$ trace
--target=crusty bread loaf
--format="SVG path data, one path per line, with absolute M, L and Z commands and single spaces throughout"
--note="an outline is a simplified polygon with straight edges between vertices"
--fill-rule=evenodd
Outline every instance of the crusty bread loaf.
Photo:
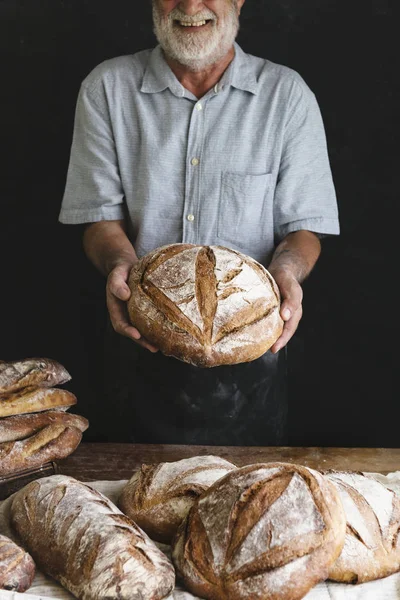
M 67 390 L 59 388 L 33 387 L 35 388 L 25 388 L 24 390 L 11 393 L 0 397 L 0 417 L 4 417 L 21 414 L 45 411 L 51 409 L 66 409 L 76 404 L 77 400 L 76 396 L 71 392 Z
M 319 473 L 303 466 L 277 462 L 245 466 L 229 473 L 215 483 L 197 499 L 186 519 L 179 528 L 173 543 L 173 559 L 179 575 L 188 590 L 203 598 L 214 600 L 299 600 L 318 582 L 324 580 L 343 547 L 346 523 L 342 505 L 335 487 Z
M 132 293 L 128 303 L 128 310 L 131 321 L 146 338 L 159 348 L 163 353 L 198 366 L 210 367 L 251 361 L 265 353 L 282 333 L 283 322 L 280 316 L 280 297 L 278 288 L 271 274 L 260 264 L 248 256 L 221 246 L 204 246 L 188 244 L 172 244 L 156 249 L 145 256 L 132 268 L 128 282 Z
M 36 433 L 48 425 L 61 425 L 74 427 L 83 432 L 88 428 L 89 424 L 88 420 L 82 416 L 66 412 L 53 410 L 36 413 L 24 414 L 7 417 L 0 419 L 0 443 L 16 441 L 26 438 Z
M 344 547 L 339 557 L 329 572 L 329 578 L 338 582 L 361 583 L 387 576 L 400 570 L 400 498 L 393 492 L 367 474 L 359 472 L 343 472 L 331 470 L 324 475 L 334 484 L 338 491 L 343 505 L 347 522 L 347 528 Z
M 196 456 L 187 459 L 150 465 L 142 465 L 140 471 L 136 472 L 124 487 L 118 500 L 118 506 L 125 514 L 133 520 L 154 540 L 169 544 L 174 536 L 178 527 L 185 517 L 196 499 L 217 480 L 230 471 L 236 469 L 235 465 L 217 456 Z
M 167 596 L 174 589 L 175 575 L 172 564 L 140 528 L 124 515 L 118 509 L 109 499 L 89 486 L 67 476 L 55 475 L 32 482 L 16 493 L 11 506 L 11 523 L 41 570 L 56 579 L 74 595 L 81 600 L 132 600 L 136 598 L 159 600 Z
M 26 591 L 32 584 L 36 572 L 35 564 L 31 556 L 17 544 L 7 537 L 0 534 L 0 589 L 21 592 Z
M 20 390 L 27 387 L 34 387 L 38 386 L 45 387 L 52 387 L 69 381 L 71 377 L 67 370 L 61 364 L 54 360 L 46 358 L 29 358 L 21 360 L 8 362 L 4 361 L 0 361 L 0 394 L 6 394 Z
M 31 436 L 23 440 L 3 443 L 0 444 L 0 476 L 4 476 L 24 470 L 37 467 L 51 461 L 59 460 L 65 458 L 73 452 L 79 444 L 82 438 L 82 431 L 76 427 L 72 427 L 61 424 L 50 424 Z

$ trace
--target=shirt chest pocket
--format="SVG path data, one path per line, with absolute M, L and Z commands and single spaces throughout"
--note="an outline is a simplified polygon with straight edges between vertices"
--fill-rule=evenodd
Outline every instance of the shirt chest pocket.
M 237 246 L 248 247 L 257 242 L 265 230 L 263 223 L 270 213 L 272 219 L 272 200 L 268 202 L 272 195 L 272 173 L 254 175 L 242 173 L 222 172 L 220 199 L 218 210 L 217 235 L 221 241 L 233 242 Z

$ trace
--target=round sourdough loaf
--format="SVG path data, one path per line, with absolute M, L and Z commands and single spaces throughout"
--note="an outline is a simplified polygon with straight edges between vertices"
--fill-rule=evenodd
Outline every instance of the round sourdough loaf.
M 338 582 L 361 583 L 385 577 L 400 570 L 400 498 L 392 491 L 369 475 L 359 472 L 342 472 L 331 470 L 324 475 L 337 487 L 344 509 L 347 522 L 347 528 L 344 546 L 342 552 L 330 571 L 328 578 Z
M 210 367 L 251 361 L 259 357 L 269 349 L 281 334 L 283 327 L 283 322 L 280 316 L 280 297 L 278 288 L 271 274 L 259 263 L 250 257 L 222 246 L 206 246 L 187 244 L 172 244 L 154 250 L 139 260 L 131 271 L 128 283 L 132 293 L 128 303 L 128 311 L 131 322 L 145 337 L 165 354 L 197 366 Z
M 217 480 L 232 470 L 236 469 L 235 465 L 217 456 L 197 456 L 177 461 L 148 465 L 143 464 L 140 470 L 135 473 L 124 487 L 118 500 L 118 508 L 134 521 L 154 540 L 169 544 L 175 534 L 178 527 L 186 516 L 196 499 Z
M 202 598 L 214 600 L 299 600 L 317 583 L 327 578 L 330 568 L 342 550 L 345 536 L 346 520 L 339 496 L 333 484 L 316 471 L 298 465 L 278 462 L 245 466 L 229 473 L 212 485 L 196 502 L 179 528 L 173 542 L 172 555 L 178 575 L 188 590 Z

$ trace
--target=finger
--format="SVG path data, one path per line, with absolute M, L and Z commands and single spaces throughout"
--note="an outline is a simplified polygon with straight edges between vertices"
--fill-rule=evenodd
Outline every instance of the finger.
M 297 312 L 301 308 L 302 302 L 302 291 L 299 285 L 298 291 L 297 290 L 289 296 L 284 299 L 281 304 L 280 311 L 281 318 L 285 321 L 289 321 Z
M 159 348 L 151 344 L 147 339 L 142 336 L 141 337 L 139 340 L 133 340 L 139 345 L 140 345 L 148 350 L 153 353 L 155 353 L 159 351 Z
M 285 346 L 292 337 L 297 329 L 299 323 L 302 316 L 302 307 L 300 307 L 294 314 L 292 318 L 285 322 L 281 336 L 277 340 L 270 349 L 273 354 L 277 353 L 280 350 Z
M 125 305 L 114 299 L 112 295 L 108 295 L 108 299 L 107 303 L 111 322 L 115 331 L 121 335 L 129 338 L 140 345 L 141 345 L 152 352 L 157 352 L 159 349 L 142 336 L 138 330 L 128 322 L 126 307 Z
M 111 292 L 107 291 L 107 305 L 112 325 L 116 332 L 136 340 L 141 338 L 140 332 L 133 326 L 129 322 L 127 315 L 126 306 L 112 295 Z
M 131 295 L 131 291 L 124 278 L 121 274 L 119 274 L 114 271 L 109 276 L 107 284 L 107 289 L 117 298 L 123 301 L 127 301 Z

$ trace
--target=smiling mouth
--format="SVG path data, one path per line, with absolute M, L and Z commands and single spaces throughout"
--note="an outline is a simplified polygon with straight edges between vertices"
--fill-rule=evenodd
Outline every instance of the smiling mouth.
M 212 20 L 210 19 L 206 19 L 208 20 L 201 20 L 196 22 L 192 22 L 177 20 L 175 20 L 175 23 L 181 27 L 187 29 L 193 29 L 202 28 L 209 24 Z

